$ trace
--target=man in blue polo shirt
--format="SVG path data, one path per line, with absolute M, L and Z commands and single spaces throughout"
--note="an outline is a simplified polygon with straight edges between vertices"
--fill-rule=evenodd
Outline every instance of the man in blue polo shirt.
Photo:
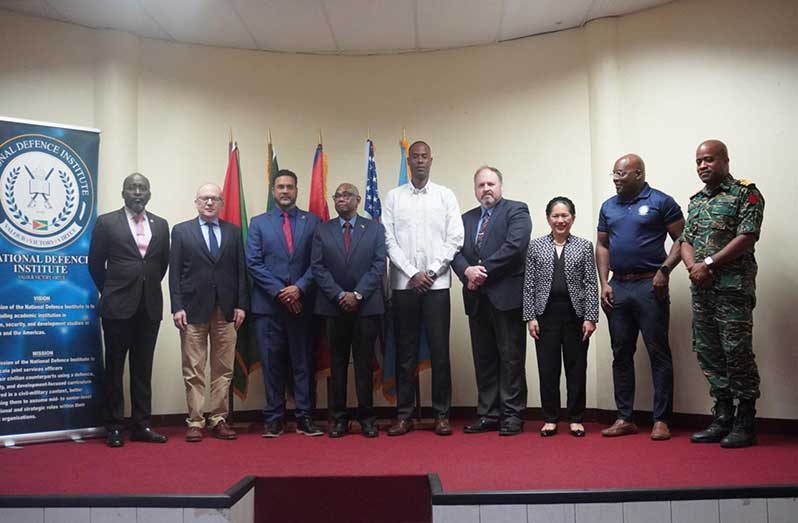
M 669 309 L 669 273 L 680 261 L 679 237 L 684 227 L 684 219 L 681 209 L 671 196 L 650 187 L 645 180 L 645 164 L 636 154 L 628 154 L 615 161 L 612 176 L 617 194 L 603 203 L 599 215 L 596 256 L 601 288 L 601 304 L 608 318 L 613 356 L 613 371 L 614 393 L 618 414 L 614 424 L 601 432 L 604 437 L 620 436 L 637 433 L 637 428 L 632 419 L 635 384 L 634 356 L 638 334 L 642 333 L 651 363 L 654 392 L 652 440 L 670 440 L 670 422 L 673 400 L 673 369 L 668 337 Z M 666 233 L 674 242 L 669 254 L 664 249 Z M 609 280 L 610 269 L 614 276 Z

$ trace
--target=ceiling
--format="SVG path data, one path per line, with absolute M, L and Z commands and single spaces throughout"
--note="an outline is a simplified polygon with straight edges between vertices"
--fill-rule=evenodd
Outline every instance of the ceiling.
M 592 19 L 626 14 L 668 3 L 672 0 L 0 0 L 0 7 L 12 11 L 97 28 L 121 30 L 147 38 L 212 46 L 270 51 L 327 54 L 385 54 L 413 52 L 487 44 L 581 26 Z

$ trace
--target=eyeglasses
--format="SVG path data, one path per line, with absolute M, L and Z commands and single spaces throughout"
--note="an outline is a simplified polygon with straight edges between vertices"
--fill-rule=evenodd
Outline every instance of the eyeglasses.
M 611 177 L 625 178 L 626 177 L 633 173 L 637 175 L 641 173 L 641 169 L 636 169 L 633 171 L 625 171 L 619 170 L 613 171 L 609 173 Z
M 222 198 L 220 197 L 213 196 L 209 196 L 207 197 L 197 197 L 195 201 L 198 203 L 217 204 L 222 202 Z
M 332 199 L 335 200 L 342 198 L 344 199 L 348 199 L 357 196 L 353 193 L 349 192 L 343 192 L 341 193 L 337 193 L 333 194 Z

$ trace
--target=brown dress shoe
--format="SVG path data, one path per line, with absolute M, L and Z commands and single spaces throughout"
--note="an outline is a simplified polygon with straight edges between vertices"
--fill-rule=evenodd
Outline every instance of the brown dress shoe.
M 669 440 L 671 438 L 671 434 L 668 425 L 664 422 L 660 421 L 656 421 L 652 429 L 650 437 L 652 440 L 659 441 Z
M 602 436 L 609 437 L 614 437 L 635 434 L 638 432 L 637 426 L 632 422 L 618 418 L 612 426 L 601 431 Z
M 185 441 L 190 442 L 198 442 L 202 441 L 203 437 L 202 430 L 198 427 L 192 427 L 194 426 L 188 428 L 185 437 Z
M 451 424 L 447 418 L 440 418 L 436 420 L 434 430 L 435 433 L 440 436 L 447 436 L 452 434 Z
M 394 425 L 389 428 L 388 433 L 389 436 L 398 436 L 403 435 L 414 429 L 412 420 L 406 419 L 400 420 Z
M 237 438 L 237 434 L 233 429 L 229 427 L 225 420 L 222 420 L 212 427 L 211 432 L 214 437 L 218 439 L 228 440 L 232 440 Z

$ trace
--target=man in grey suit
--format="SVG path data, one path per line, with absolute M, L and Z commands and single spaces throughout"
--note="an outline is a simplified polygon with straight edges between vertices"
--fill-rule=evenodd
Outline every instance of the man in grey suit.
M 320 291 L 316 294 L 315 313 L 328 318 L 328 337 L 331 348 L 332 411 L 333 424 L 329 432 L 331 438 L 343 437 L 348 430 L 346 401 L 348 364 L 351 350 L 353 356 L 358 404 L 358 419 L 363 437 L 377 437 L 376 418 L 373 406 L 371 367 L 374 356 L 374 345 L 380 330 L 381 316 L 384 312 L 383 277 L 386 271 L 386 254 L 384 229 L 382 225 L 359 215 L 357 209 L 361 199 L 357 187 L 346 182 L 337 187 L 333 198 L 338 216 L 318 226 L 313 241 L 311 260 L 312 273 Z
M 240 228 L 218 218 L 224 204 L 221 188 L 214 184 L 203 184 L 197 191 L 195 200 L 198 216 L 175 226 L 172 231 L 169 286 L 174 324 L 180 331 L 183 376 L 185 384 L 188 412 L 186 442 L 201 442 L 206 421 L 203 413 L 206 385 L 206 365 L 208 361 L 208 339 L 210 339 L 210 393 L 207 409 L 212 435 L 219 439 L 236 439 L 236 434 L 228 424 L 228 398 L 235 356 L 236 332 L 244 320 L 247 306 L 246 269 Z
M 462 215 L 465 236 L 463 247 L 454 257 L 452 267 L 463 283 L 463 297 L 470 328 L 478 392 L 478 420 L 463 429 L 467 434 L 498 430 L 500 435 L 507 436 L 520 434 L 523 425 L 521 414 L 526 405 L 525 357 L 526 347 L 526 334 L 522 318 L 522 292 L 526 252 L 529 243 L 532 226 L 527 205 L 521 202 L 504 199 L 502 195 L 502 173 L 494 167 L 482 166 L 474 174 L 474 189 L 476 198 L 480 205 Z
M 114 448 L 123 446 L 124 403 L 123 380 L 125 360 L 129 353 L 131 407 L 131 440 L 165 444 L 167 437 L 152 430 L 150 425 L 151 405 L 151 378 L 155 345 L 162 315 L 163 299 L 160 283 L 168 268 L 169 252 L 169 227 L 166 220 L 144 210 L 151 197 L 149 180 L 139 173 L 133 173 L 124 179 L 122 194 L 125 204 L 123 208 L 99 216 L 92 234 L 88 258 L 89 271 L 100 294 L 98 312 L 102 320 L 105 356 L 104 386 L 105 398 L 104 416 L 107 433 L 107 446 Z

